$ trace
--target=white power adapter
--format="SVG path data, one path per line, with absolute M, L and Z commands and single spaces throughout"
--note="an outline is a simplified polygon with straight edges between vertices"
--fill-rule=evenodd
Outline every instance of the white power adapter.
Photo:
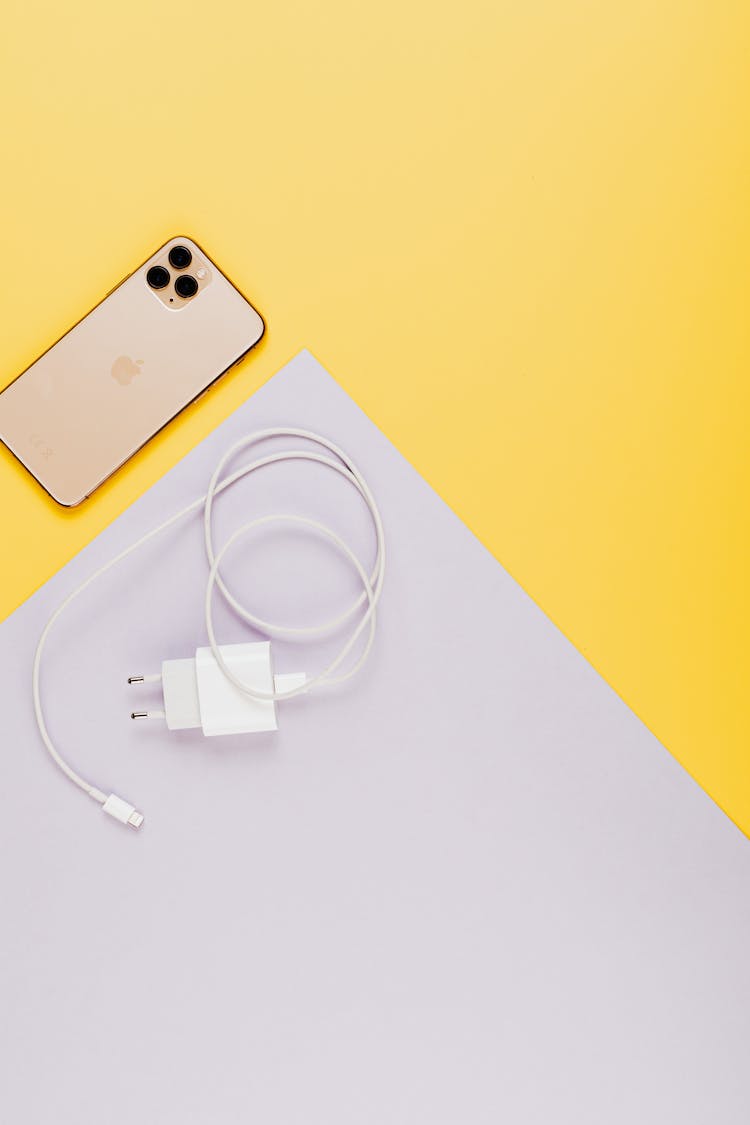
M 132 711 L 131 719 L 164 719 L 170 731 L 202 728 L 204 735 L 211 736 L 278 730 L 275 695 L 300 689 L 306 682 L 306 675 L 302 673 L 273 674 L 270 641 L 219 646 L 219 652 L 226 666 L 250 689 L 269 698 L 260 698 L 239 690 L 223 671 L 209 647 L 198 647 L 194 658 L 163 661 L 160 674 L 130 676 L 128 684 L 161 683 L 164 710 Z

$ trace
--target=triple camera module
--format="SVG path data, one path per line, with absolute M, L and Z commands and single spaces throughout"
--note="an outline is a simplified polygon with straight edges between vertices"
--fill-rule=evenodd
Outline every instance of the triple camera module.
M 176 271 L 184 271 L 190 266 L 193 257 L 190 249 L 182 245 L 176 245 L 171 248 L 168 255 L 169 264 Z M 197 293 L 199 286 L 195 277 L 188 273 L 180 272 L 175 280 L 174 289 L 178 296 L 184 299 L 189 299 Z M 160 265 L 154 265 L 148 271 L 146 277 L 148 285 L 155 290 L 164 290 L 170 283 L 171 277 L 168 269 Z

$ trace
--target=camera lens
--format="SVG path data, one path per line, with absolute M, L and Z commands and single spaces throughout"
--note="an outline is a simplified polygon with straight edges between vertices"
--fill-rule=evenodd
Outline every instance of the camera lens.
M 192 258 L 191 252 L 187 247 L 179 245 L 172 248 L 169 253 L 169 261 L 173 268 L 180 270 L 185 268 L 190 265 Z
M 152 266 L 147 273 L 147 281 L 149 286 L 154 289 L 163 289 L 168 285 L 170 278 L 169 272 L 164 267 L 158 266 Z
M 182 275 L 175 281 L 175 290 L 180 297 L 187 298 L 194 296 L 198 289 L 198 283 L 194 277 L 190 275 Z

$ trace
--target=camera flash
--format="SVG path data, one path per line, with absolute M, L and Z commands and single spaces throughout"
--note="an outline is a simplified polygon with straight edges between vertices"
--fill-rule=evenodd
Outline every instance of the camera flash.
M 205 267 L 201 267 L 196 270 L 196 275 L 199 279 L 203 279 L 207 276 L 207 271 Z

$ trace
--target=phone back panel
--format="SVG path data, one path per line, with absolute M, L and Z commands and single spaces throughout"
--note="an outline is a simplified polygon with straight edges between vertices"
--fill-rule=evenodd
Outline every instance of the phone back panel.
M 172 239 L 116 287 L 109 295 L 0 394 L 0 438 L 55 500 L 66 506 L 77 505 L 177 414 L 242 357 L 261 337 L 265 327 L 258 313 L 193 240 L 181 237 Z M 189 300 L 181 300 L 172 287 L 158 292 L 147 284 L 146 273 L 154 264 L 167 264 L 169 250 L 174 246 L 188 246 L 194 258 L 186 273 L 202 273 L 199 292 Z

